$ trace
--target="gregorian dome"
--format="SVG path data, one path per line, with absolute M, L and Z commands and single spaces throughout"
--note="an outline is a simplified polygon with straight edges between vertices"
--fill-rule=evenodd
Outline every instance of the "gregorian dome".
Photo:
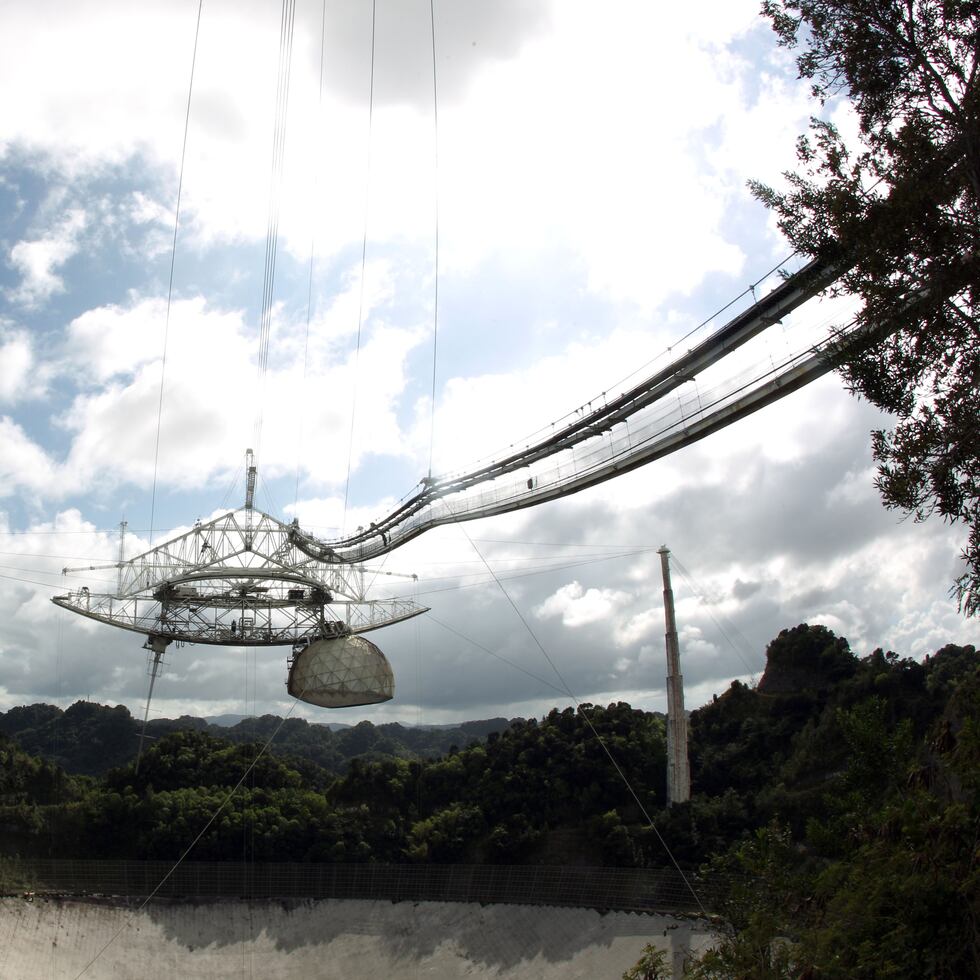
M 380 649 L 368 640 L 358 635 L 346 635 L 341 637 L 316 640 L 296 653 L 290 662 L 287 686 L 289 693 L 298 699 L 327 708 L 347 707 L 383 702 L 392 699 L 394 692 L 394 680 L 391 666 Z

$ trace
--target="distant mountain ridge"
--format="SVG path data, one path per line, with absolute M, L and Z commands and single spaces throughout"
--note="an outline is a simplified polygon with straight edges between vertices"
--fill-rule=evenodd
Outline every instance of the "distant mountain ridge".
M 248 719 L 251 716 L 240 714 L 224 714 L 213 716 L 205 716 L 203 720 L 212 725 L 219 726 L 223 728 L 230 727 Z M 313 724 L 321 725 L 335 732 L 351 728 L 353 725 L 342 723 L 330 723 L 326 722 L 320 723 L 314 722 Z M 422 727 L 456 727 L 451 725 L 446 726 L 419 726 Z
M 25 752 L 53 761 L 69 773 L 97 776 L 133 761 L 137 751 L 140 723 L 122 704 L 114 707 L 79 700 L 66 709 L 43 703 L 15 707 L 0 715 L 0 732 L 17 742 Z M 292 718 L 285 721 L 269 748 L 273 753 L 307 760 L 335 774 L 343 774 L 352 759 L 385 756 L 432 759 L 486 738 L 491 732 L 502 732 L 512 725 L 508 719 L 500 718 L 472 721 L 450 726 L 404 726 L 397 722 L 378 725 L 365 721 L 355 725 L 318 724 Z M 204 732 L 236 743 L 267 740 L 283 720 L 279 716 L 267 715 L 256 717 L 225 715 L 202 718 L 186 715 L 173 719 L 153 719 L 147 725 L 147 738 L 153 741 L 173 731 L 189 730 Z

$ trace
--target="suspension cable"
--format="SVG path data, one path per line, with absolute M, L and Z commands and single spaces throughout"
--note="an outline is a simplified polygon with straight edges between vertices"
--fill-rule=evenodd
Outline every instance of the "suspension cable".
M 310 330 L 313 300 L 313 289 L 315 262 L 316 219 L 319 179 L 319 167 L 314 153 L 313 196 L 313 210 L 314 218 L 311 229 L 307 303 L 304 348 L 303 371 L 301 390 L 301 404 L 305 399 L 308 369 Z M 323 84 L 325 41 L 326 0 L 322 0 L 321 11 L 320 54 L 318 100 L 318 118 L 322 119 Z M 301 410 L 299 414 L 299 426 L 297 439 L 294 507 L 298 502 L 302 453 L 306 412 Z
M 263 757 L 305 694 L 305 688 L 294 700 L 288 711 L 276 727 L 237 782 L 225 796 L 196 836 L 180 855 L 171 867 L 146 897 L 133 911 L 132 916 L 138 915 L 159 892 L 190 854 L 231 801 Z M 132 918 L 122 924 L 80 971 L 73 980 L 79 980 L 132 923 Z
M 430 614 L 426 618 L 483 652 L 522 673 L 536 681 L 550 688 L 557 693 L 563 696 L 567 696 L 567 691 L 537 674 L 526 669 L 516 662 L 505 657 L 463 633 L 451 625 Z
M 269 202 L 257 362 L 257 401 L 252 446 L 257 461 L 261 447 L 264 409 L 271 331 L 276 262 L 278 243 L 279 211 L 284 157 L 295 16 L 295 0 L 282 0 L 277 89 L 273 141 Z
M 575 695 L 555 662 L 549 654 L 526 618 L 462 524 L 457 524 L 461 532 L 479 557 L 530 637 L 558 679 L 564 693 L 574 704 L 639 809 L 648 826 L 653 830 L 667 856 L 678 872 L 705 917 L 710 916 L 689 878 L 683 871 L 633 786 L 605 741 L 595 727 L 587 711 L 583 709 L 581 701 Z
M 672 552 L 673 563 L 692 592 L 698 597 L 704 610 L 736 654 L 746 668 L 753 681 L 759 672 L 758 668 L 751 665 L 743 651 L 743 648 L 736 644 L 723 625 L 711 610 L 705 589 L 701 587 L 679 559 L 676 554 Z M 733 632 L 737 633 L 745 645 L 745 649 L 752 648 L 750 643 L 734 621 L 729 620 Z
M 158 400 L 158 414 L 155 437 L 153 472 L 151 499 L 149 541 L 152 547 L 154 533 L 155 506 L 158 476 L 158 469 L 164 399 L 168 344 L 179 224 L 185 166 L 190 114 L 193 91 L 203 0 L 199 0 L 196 22 L 185 116 L 175 212 L 165 319 L 160 381 Z
M 430 0 L 430 15 L 432 63 L 433 115 L 434 160 L 434 283 L 432 360 L 430 408 L 429 458 L 427 474 L 430 479 L 432 475 L 436 395 L 439 304 L 439 233 L 440 229 L 439 200 L 439 138 L 438 93 L 434 0 Z
M 363 226 L 359 290 L 356 343 L 352 371 L 352 398 L 343 511 L 341 526 L 341 534 L 346 530 L 346 516 L 348 508 L 357 400 L 358 372 L 364 317 L 364 301 L 370 201 L 375 77 L 376 42 L 376 0 L 372 0 L 371 39 L 366 173 L 363 212 Z

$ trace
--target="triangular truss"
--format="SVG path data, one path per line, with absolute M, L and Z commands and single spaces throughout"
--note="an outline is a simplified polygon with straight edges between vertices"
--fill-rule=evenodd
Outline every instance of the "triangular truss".
M 285 523 L 252 507 L 247 505 L 208 521 L 133 558 L 110 565 L 65 569 L 65 573 L 110 568 L 119 570 L 116 593 L 96 593 L 85 587 L 54 597 L 55 604 L 95 620 L 162 639 L 211 644 L 260 646 L 307 643 L 316 639 L 362 633 L 418 615 L 427 609 L 407 599 L 367 600 L 364 567 L 347 564 L 328 554 L 314 558 L 295 547 L 298 525 Z

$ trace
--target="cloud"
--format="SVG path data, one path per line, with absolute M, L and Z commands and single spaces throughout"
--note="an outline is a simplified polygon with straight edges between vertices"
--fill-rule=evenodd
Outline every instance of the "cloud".
M 754 3 L 712 3 L 694 16 L 618 2 L 606 6 L 602 23 L 629 25 L 629 30 L 597 30 L 594 7 L 580 2 L 482 4 L 469 0 L 437 13 L 439 132 L 434 129 L 428 8 L 401 3 L 378 10 L 374 114 L 368 131 L 367 106 L 371 44 L 369 12 L 344 5 L 327 13 L 324 88 L 320 91 L 320 19 L 300 11 L 297 26 L 279 227 L 282 247 L 300 259 L 311 246 L 328 259 L 368 238 L 372 248 L 407 242 L 432 254 L 438 196 L 442 271 L 447 278 L 467 273 L 493 256 L 542 269 L 557 253 L 580 265 L 588 291 L 651 310 L 670 295 L 686 295 L 713 273 L 742 275 L 747 251 L 724 226 L 759 159 L 790 159 L 792 134 L 804 125 L 808 110 L 792 81 L 772 79 L 761 98 L 749 90 L 757 65 L 726 53 L 730 45 L 759 25 Z M 19 152 L 43 156 L 47 168 L 82 186 L 134 161 L 173 204 L 188 79 L 174 52 L 190 57 L 194 19 L 171 5 L 63 5 L 47 0 L 45 41 L 13 22 L 0 53 L 0 80 L 16 81 L 25 98 L 0 109 L 0 129 Z M 278 24 L 264 7 L 250 3 L 203 12 L 184 174 L 181 240 L 186 247 L 261 241 L 266 231 Z M 684 97 L 669 97 L 683 71 Z
M 609 619 L 630 597 L 624 592 L 607 589 L 584 589 L 578 581 L 573 581 L 559 589 L 534 609 L 535 615 L 541 619 L 559 617 L 563 625 L 572 629 L 585 625 Z
M 699 139 L 729 115 L 740 118 L 745 109 L 727 63 L 718 57 L 718 22 L 732 26 L 730 37 L 753 20 L 737 4 L 734 16 L 713 4 L 713 13 L 697 20 L 627 4 L 614 4 L 603 12 L 606 23 L 630 23 L 629 31 L 597 31 L 593 11 L 586 3 L 554 5 L 554 31 L 531 41 L 518 61 L 488 69 L 472 83 L 465 109 L 447 111 L 441 125 L 440 204 L 450 269 L 467 266 L 495 247 L 524 262 L 562 248 L 583 265 L 590 290 L 650 309 L 672 294 L 689 292 L 711 272 L 739 273 L 746 258 L 741 248 L 719 232 L 733 193 L 742 194 L 741 182 L 722 181 L 703 167 Z M 677 65 L 684 64 L 684 97 L 661 97 L 676 85 Z M 737 169 L 740 160 L 729 158 L 725 168 Z M 510 230 L 522 229 L 516 242 Z
M 167 303 L 162 299 L 131 296 L 126 304 L 110 304 L 85 311 L 70 322 L 56 359 L 48 359 L 34 377 L 56 375 L 64 392 L 76 392 L 55 423 L 71 440 L 61 458 L 34 441 L 19 422 L 8 417 L 0 430 L 10 474 L 7 492 L 26 487 L 54 497 L 97 489 L 103 496 L 124 482 L 146 488 L 156 477 L 162 486 L 196 487 L 236 469 L 246 446 L 252 445 L 257 417 L 263 419 L 262 471 L 266 480 L 299 470 L 313 486 L 337 485 L 370 458 L 415 453 L 400 421 L 401 399 L 407 382 L 408 358 L 426 334 L 416 327 L 387 323 L 375 310 L 391 296 L 384 263 L 372 263 L 362 305 L 358 277 L 345 277 L 345 287 L 315 316 L 307 336 L 306 322 L 277 307 L 274 313 L 269 366 L 263 380 L 257 369 L 258 332 L 242 310 L 217 308 L 200 297 L 174 300 L 167 325 Z M 0 397 L 20 395 L 27 386 L 31 347 L 24 332 L 9 332 Z M 360 349 L 352 347 L 361 305 L 364 321 Z M 61 479 L 62 471 L 72 473 L 71 481 Z M 156 454 L 158 421 L 160 452 Z
M 35 361 L 30 335 L 24 330 L 5 328 L 0 323 L 0 403 L 14 403 L 25 397 L 37 394 L 41 384 L 41 380 L 34 371 Z
M 155 478 L 172 523 L 183 524 L 219 504 L 216 483 L 237 474 L 261 407 L 260 492 L 296 500 L 284 510 L 326 537 L 386 514 L 429 464 L 437 195 L 440 243 L 434 473 L 508 450 L 561 416 L 665 363 L 662 353 L 778 258 L 781 241 L 742 184 L 793 165 L 793 139 L 811 110 L 788 56 L 774 45 L 749 0 L 663 9 L 616 1 L 601 10 L 583 1 L 437 4 L 439 133 L 434 132 L 427 5 L 379 4 L 375 114 L 368 129 L 369 4 L 329 8 L 323 101 L 319 100 L 319 12 L 299 9 L 270 351 L 263 389 L 256 366 L 278 31 L 276 11 L 256 0 L 204 10 L 190 127 L 164 374 L 165 300 L 195 10 L 172 5 L 46 1 L 10 12 L 0 44 L 0 80 L 22 97 L 0 104 L 0 191 L 24 225 L 8 302 L 21 288 L 23 307 L 0 334 L 0 479 L 9 513 L 9 577 L 0 593 L 0 702 L 91 695 L 138 706 L 146 690 L 142 639 L 57 611 L 47 602 L 64 565 L 112 561 L 119 540 L 97 526 L 144 509 Z M 689 705 L 761 669 L 765 644 L 783 627 L 826 618 L 862 652 L 880 644 L 917 656 L 945 642 L 976 640 L 944 593 L 956 572 L 961 530 L 902 523 L 882 509 L 872 487 L 867 430 L 889 423 L 828 378 L 707 440 L 610 483 L 523 513 L 430 531 L 367 573 L 373 596 L 414 595 L 432 614 L 374 634 L 396 668 L 397 700 L 380 708 L 332 714 L 297 708 L 313 719 L 451 721 L 483 714 L 536 714 L 575 695 L 663 708 L 664 671 L 658 545 L 670 545 Z M 155 711 L 285 710 L 283 650 L 173 649 Z M 775 362 L 843 311 L 817 303 L 726 363 L 722 372 Z M 718 374 L 682 391 L 688 407 L 709 394 Z M 73 209 L 86 217 L 73 240 L 65 222 Z M 512 608 L 533 626 L 560 679 Z M 91 573 L 92 586 L 112 588 L 112 573 Z M 128 553 L 146 545 L 146 529 L 129 537 Z M 53 247 L 60 234 L 76 252 L 73 260 Z M 312 245 L 312 318 L 305 323 Z M 41 15 L 48 30 L 27 29 Z
M 27 435 L 22 427 L 8 416 L 0 416 L 0 498 L 23 493 L 32 495 L 50 493 L 59 481 L 59 467 L 40 446 Z
M 583 395 L 600 396 L 599 387 L 622 377 L 624 364 L 633 365 L 651 361 L 662 352 L 662 336 L 650 330 L 623 328 L 601 335 L 552 344 L 553 353 L 506 372 L 455 376 L 447 379 L 438 402 L 435 426 L 435 454 L 439 471 L 457 469 L 532 441 L 535 428 L 541 436 L 562 413 L 579 404 Z M 514 440 L 510 447 L 502 444 L 507 435 Z M 419 423 L 424 429 L 426 420 Z
M 371 635 L 393 662 L 398 696 L 388 707 L 331 714 L 330 719 L 417 720 L 450 720 L 494 714 L 531 714 L 568 701 L 560 692 L 565 682 L 578 697 L 597 702 L 620 698 L 662 710 L 664 676 L 658 546 L 662 535 L 672 546 L 682 663 L 691 708 L 728 686 L 731 678 L 761 672 L 764 644 L 786 626 L 823 621 L 849 638 L 860 655 L 879 645 L 918 657 L 947 642 L 971 642 L 971 628 L 944 598 L 953 541 L 910 522 L 896 530 L 868 487 L 864 500 L 851 502 L 865 528 L 849 548 L 814 552 L 812 540 L 828 532 L 823 518 L 769 527 L 746 521 L 722 482 L 708 485 L 698 500 L 700 520 L 692 524 L 682 500 L 693 488 L 686 480 L 651 513 L 641 491 L 661 479 L 657 464 L 623 479 L 635 484 L 626 498 L 637 502 L 610 510 L 612 488 L 598 488 L 533 511 L 466 525 L 436 529 L 379 564 L 385 571 L 418 572 L 421 581 L 378 577 L 373 595 L 412 595 L 433 608 L 431 615 Z M 138 638 L 64 614 L 64 643 L 74 659 L 61 662 L 61 689 L 137 705 L 144 694 L 144 665 Z M 239 710 L 241 694 L 232 678 L 241 675 L 242 653 L 235 650 L 190 648 L 174 652 L 159 690 L 161 712 Z M 0 614 L 11 616 L 0 664 L 6 686 L 24 697 L 56 688 L 54 650 L 25 664 L 24 651 L 51 635 L 56 623 L 29 599 L 34 594 L 43 605 L 48 591 L 22 584 L 6 592 Z M 782 498 L 799 498 L 800 511 L 825 507 L 828 487 L 847 477 L 848 451 L 803 474 L 792 459 L 773 462 L 759 493 L 763 510 Z M 112 534 L 71 535 L 92 526 L 71 513 L 55 522 L 64 535 L 17 536 L 21 552 L 113 558 L 117 542 Z M 283 652 L 272 650 L 256 654 L 255 710 L 282 710 Z M 341 524 L 342 498 L 300 503 L 304 524 Z M 535 633 L 562 674 L 560 681 L 483 565 L 483 555 L 493 566 L 509 596 L 534 624 Z M 734 522 L 731 540 L 719 540 L 711 512 Z M 371 519 L 371 509 L 350 509 L 347 526 Z M 615 544 L 630 546 L 621 558 L 596 562 L 596 555 L 615 554 Z M 695 474 L 701 462 L 691 455 L 680 467 Z M 758 583 L 748 594 L 736 595 L 738 581 Z M 851 426 L 860 418 L 860 404 L 839 393 L 855 412 Z M 48 560 L 52 573 L 68 560 Z M 736 455 L 732 466 L 744 465 L 748 457 Z
M 10 250 L 9 263 L 21 276 L 21 283 L 7 294 L 14 303 L 30 308 L 39 307 L 53 295 L 64 291 L 66 285 L 57 272 L 79 249 L 81 233 L 85 229 L 87 220 L 85 210 L 74 208 L 68 211 L 59 223 L 36 239 L 19 241 Z

